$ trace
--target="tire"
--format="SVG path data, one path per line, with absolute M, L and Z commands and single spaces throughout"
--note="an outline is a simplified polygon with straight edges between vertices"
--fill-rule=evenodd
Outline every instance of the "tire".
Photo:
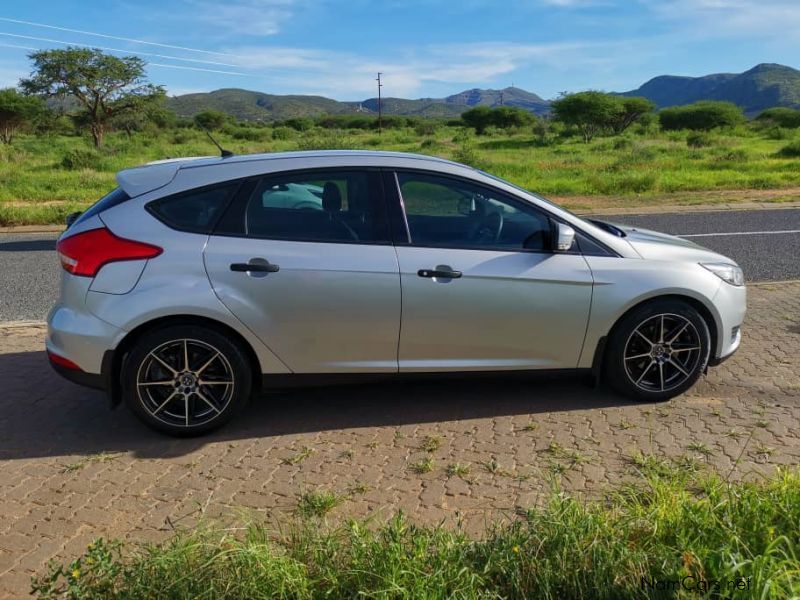
M 147 332 L 137 341 L 124 362 L 122 369 L 123 398 L 139 419 L 152 428 L 166 434 L 183 437 L 203 434 L 218 428 L 225 424 L 239 412 L 249 400 L 252 388 L 252 372 L 246 352 L 235 340 L 212 328 L 192 325 L 172 325 Z
M 693 386 L 706 369 L 710 355 L 711 339 L 708 325 L 696 309 L 684 301 L 665 299 L 651 301 L 635 309 L 626 315 L 616 324 L 609 337 L 604 365 L 605 377 L 611 387 L 621 394 L 639 401 L 664 401 L 679 395 Z

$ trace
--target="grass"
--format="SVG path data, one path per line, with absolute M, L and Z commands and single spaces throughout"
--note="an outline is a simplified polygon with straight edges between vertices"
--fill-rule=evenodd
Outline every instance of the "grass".
M 412 473 L 420 475 L 428 473 L 433 471 L 435 463 L 434 459 L 429 456 L 409 464 L 409 469 Z
M 322 517 L 333 509 L 341 504 L 344 500 L 342 496 L 330 490 L 323 490 L 321 491 L 305 492 L 299 498 L 296 510 L 298 515 L 305 518 L 314 517 Z
M 302 462 L 308 458 L 312 455 L 314 451 L 310 447 L 303 446 L 299 451 L 291 456 L 282 459 L 282 464 L 289 465 L 296 465 Z
M 644 468 L 635 482 L 612 489 L 602 501 L 587 501 L 553 488 L 542 507 L 528 509 L 514 522 L 490 526 L 482 537 L 472 538 L 459 528 L 416 526 L 400 513 L 384 523 L 348 521 L 337 524 L 299 517 L 277 528 L 254 521 L 227 530 L 209 523 L 180 533 L 158 545 L 127 545 L 97 540 L 83 554 L 67 564 L 54 564 L 33 580 L 32 591 L 40 598 L 323 598 L 544 598 L 593 598 L 606 599 L 688 597 L 789 598 L 800 594 L 800 472 L 782 470 L 770 478 L 730 484 L 717 475 L 655 465 Z M 681 581 L 695 590 L 680 589 Z
M 684 204 L 729 202 L 754 198 L 776 201 L 799 198 L 797 174 L 800 156 L 785 149 L 797 146 L 797 139 L 773 139 L 768 131 L 747 127 L 714 133 L 702 147 L 688 147 L 685 132 L 631 132 L 620 138 L 601 137 L 586 145 L 576 137 L 553 138 L 545 144 L 537 140 L 532 131 L 522 130 L 475 137 L 464 134 L 459 127 L 440 127 L 432 136 L 420 136 L 413 128 L 387 130 L 382 135 L 366 130 L 333 131 L 318 129 L 302 133 L 291 130 L 274 140 L 271 128 L 258 129 L 254 140 L 243 140 L 223 131 L 217 133 L 221 145 L 237 153 L 267 152 L 338 147 L 393 150 L 435 155 L 467 162 L 533 191 L 556 198 L 569 208 L 643 206 L 666 202 Z M 153 130 L 128 135 L 121 133 L 108 134 L 105 146 L 95 153 L 85 137 L 62 135 L 20 135 L 11 146 L 0 146 L 0 225 L 61 223 L 67 213 L 84 208 L 115 186 L 115 172 L 153 160 L 182 156 L 215 155 L 217 151 L 201 131 L 191 129 Z M 764 190 L 785 190 L 764 197 Z M 730 190 L 748 191 L 732 197 Z
M 419 449 L 429 453 L 433 453 L 441 447 L 442 443 L 442 438 L 439 436 L 434 436 L 428 435 L 424 437 Z

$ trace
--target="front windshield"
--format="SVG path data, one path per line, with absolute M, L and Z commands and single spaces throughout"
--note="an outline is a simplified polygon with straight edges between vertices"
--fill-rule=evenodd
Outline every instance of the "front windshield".
M 541 201 L 553 207 L 569 214 L 580 221 L 580 222 L 592 227 L 597 227 L 596 224 L 575 214 L 571 211 L 537 194 L 499 177 L 476 168 L 477 172 L 497 182 L 510 186 L 519 191 L 527 195 L 532 196 Z

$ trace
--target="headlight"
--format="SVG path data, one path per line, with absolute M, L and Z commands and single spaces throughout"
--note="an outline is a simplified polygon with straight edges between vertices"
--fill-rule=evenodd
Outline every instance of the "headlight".
M 736 265 L 725 263 L 700 263 L 701 266 L 713 273 L 729 284 L 736 286 L 744 286 L 744 277 L 742 269 Z

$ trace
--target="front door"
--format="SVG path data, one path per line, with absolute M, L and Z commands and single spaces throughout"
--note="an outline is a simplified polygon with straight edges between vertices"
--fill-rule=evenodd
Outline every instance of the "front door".
M 405 209 L 410 245 L 397 245 L 402 291 L 402 323 L 398 358 L 400 371 L 539 369 L 576 368 L 588 323 L 593 281 L 589 267 L 581 253 L 554 253 L 550 251 L 550 218 L 534 206 L 493 189 L 459 179 L 415 172 L 398 172 L 397 185 Z
M 247 192 L 235 201 L 217 232 L 209 238 L 204 257 L 210 279 L 218 298 L 284 362 L 295 373 L 362 372 L 397 372 L 397 350 L 400 322 L 400 289 L 397 256 L 389 240 L 379 173 L 366 171 L 321 170 L 269 176 L 250 184 Z

